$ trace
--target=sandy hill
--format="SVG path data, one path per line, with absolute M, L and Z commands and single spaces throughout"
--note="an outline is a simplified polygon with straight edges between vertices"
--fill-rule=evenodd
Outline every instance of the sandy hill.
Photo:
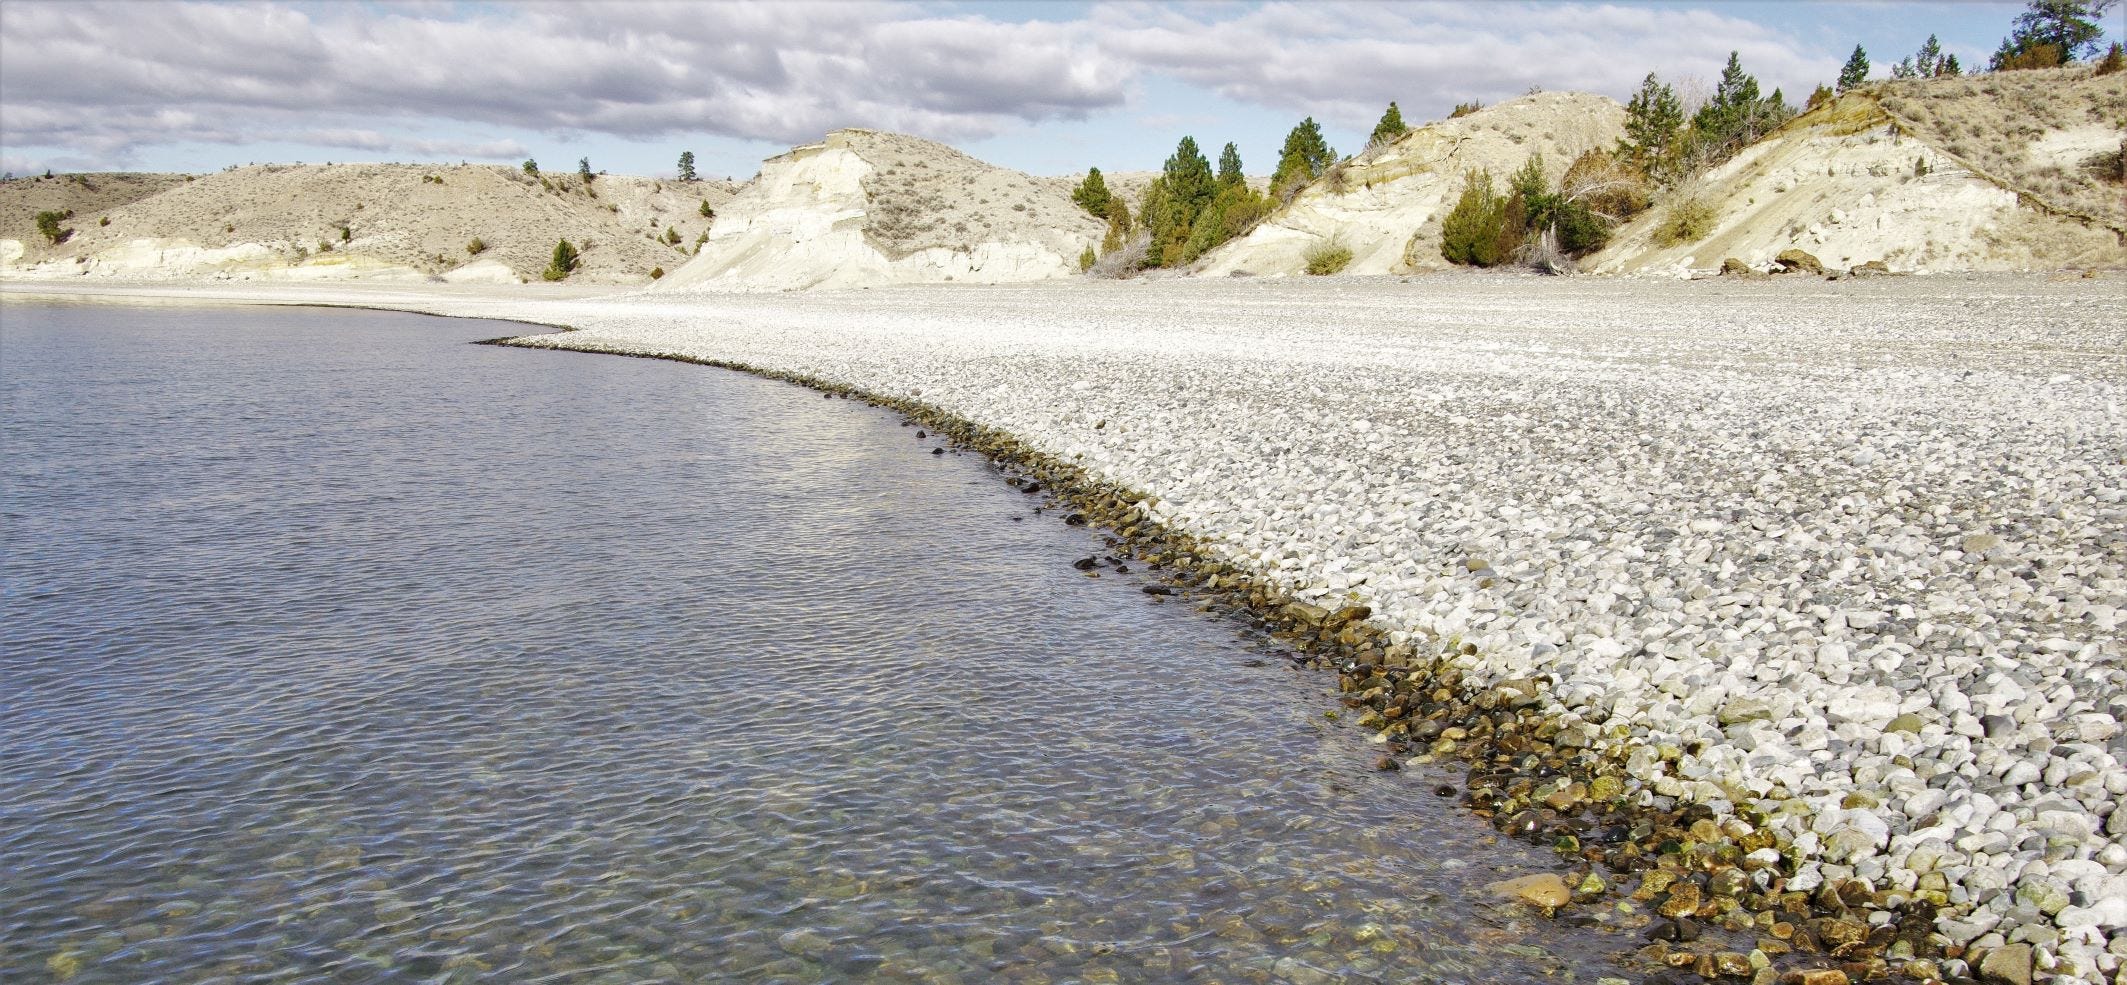
M 731 197 L 731 187 L 721 182 L 686 183 L 602 175 L 587 186 L 573 174 L 528 175 L 513 167 L 340 164 L 336 165 L 256 165 L 173 181 L 156 192 L 86 210 L 76 206 L 71 236 L 54 247 L 33 234 L 22 238 L 9 272 L 17 276 L 208 277 L 279 279 L 426 279 L 501 281 L 539 278 L 557 241 L 565 237 L 582 250 L 582 268 L 572 279 L 603 283 L 646 283 L 653 268 L 677 269 L 710 221 L 698 212 L 703 201 L 713 209 Z M 476 237 L 486 246 L 477 256 L 467 249 Z M 669 227 L 679 245 L 663 241 Z
M 1589 265 L 1598 272 L 1671 272 L 1716 268 L 1730 256 L 1763 269 L 1784 249 L 1801 249 L 1836 269 L 1878 260 L 1900 272 L 2049 269 L 2126 264 L 2127 206 L 2118 164 L 2127 118 L 2127 75 L 2094 78 L 2086 68 L 1889 83 L 1850 93 L 1795 119 L 1629 225 Z M 1710 209 L 1711 226 L 1703 235 L 1680 242 L 1669 223 L 1670 209 L 1688 200 Z
M 759 176 L 721 208 L 700 255 L 666 279 L 663 286 L 732 289 L 791 289 L 934 281 L 1009 282 L 1065 276 L 1077 272 L 1080 252 L 1100 239 L 1105 227 L 1070 202 L 1073 179 L 1035 177 L 985 163 L 944 145 L 904 135 L 849 128 L 765 161 Z
M 1416 128 L 1391 144 L 1369 149 L 1310 185 L 1248 234 L 1210 253 L 1199 268 L 1203 274 L 1297 274 L 1304 269 L 1304 255 L 1313 246 L 1335 239 L 1350 247 L 1355 257 L 1344 272 L 1356 274 L 1399 273 L 1447 266 L 1439 253 L 1440 219 L 1459 196 L 1468 169 L 1486 169 L 1501 183 L 1531 155 L 1540 152 L 1554 177 L 1584 150 L 1613 145 L 1622 132 L 1623 108 L 1607 96 L 1546 92 L 1515 99 L 1457 119 Z
M 80 217 L 91 217 L 137 201 L 184 183 L 187 176 L 178 174 L 107 172 L 66 174 L 48 178 L 34 176 L 0 181 L 0 239 L 11 239 L 26 244 L 44 239 L 36 229 L 35 216 L 44 211 L 73 212 L 77 218 L 66 225 L 78 225 Z

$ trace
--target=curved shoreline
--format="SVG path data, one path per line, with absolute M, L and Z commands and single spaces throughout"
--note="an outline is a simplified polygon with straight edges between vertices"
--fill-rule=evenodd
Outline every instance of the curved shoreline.
M 1721 874 L 1774 870 L 1742 861 L 1747 852 L 1776 848 L 1791 871 L 1793 850 L 1746 821 L 1741 827 L 1697 803 L 1659 811 L 1633 802 L 1627 750 L 1596 750 L 1562 730 L 1540 700 L 1552 682 L 1539 678 L 1468 687 L 1454 649 L 1429 653 L 1391 638 L 1365 605 L 1329 610 L 1290 595 L 1256 573 L 1219 559 L 1217 548 L 1151 518 L 1141 506 L 1154 497 L 1109 483 L 1011 436 L 917 400 L 889 397 L 835 381 L 726 360 L 562 342 L 549 335 L 484 339 L 473 344 L 662 360 L 739 372 L 857 401 L 890 411 L 992 461 L 1072 510 L 1063 522 L 1112 532 L 1119 554 L 1149 565 L 1168 583 L 1209 608 L 1248 619 L 1298 652 L 1297 666 L 1337 673 L 1346 708 L 1361 712 L 1356 724 L 1389 736 L 1379 770 L 1438 763 L 1467 771 L 1462 791 L 1440 788 L 1502 833 L 1558 852 L 1572 905 L 1634 900 L 1660 921 L 1628 918 L 1623 930 L 1645 929 L 1650 944 L 1637 956 L 1712 980 L 1749 978 L 1763 967 L 1776 975 L 1753 981 L 1819 985 L 1886 978 L 1895 971 L 1919 982 L 1938 978 L 1890 966 L 1881 953 L 1897 941 L 1912 945 L 1932 929 L 1936 909 L 1856 886 L 1827 885 L 1821 893 L 1749 892 L 1750 884 Z M 1749 954 L 1681 946 L 1698 936 L 1693 920 L 1715 923 L 1731 933 L 1764 932 L 1787 949 Z M 1546 905 L 1535 895 L 1522 897 L 1557 918 L 1570 904 Z M 1889 923 L 1864 923 L 1870 913 L 1884 913 Z M 1806 956 L 1802 965 L 1781 955 Z
M 1054 376 L 1054 368 L 1074 369 L 1087 360 L 1087 344 L 1109 337 L 1080 329 L 1073 349 L 1071 342 L 1044 347 L 1019 334 L 1027 329 L 969 331 L 969 313 L 986 316 L 997 309 L 1008 327 L 1013 314 L 1026 318 L 1029 298 L 1037 303 L 1048 297 L 1036 291 L 980 291 L 975 288 L 951 294 L 948 302 L 938 302 L 938 294 L 884 293 L 875 312 L 874 297 L 852 293 L 826 299 L 635 298 L 598 307 L 534 302 L 529 304 L 452 304 L 450 300 L 371 306 L 538 324 L 558 312 L 589 327 L 582 335 L 527 343 L 531 347 L 614 353 L 710 364 L 857 394 L 866 391 L 837 382 L 832 375 L 748 363 L 740 359 L 707 358 L 701 352 L 759 352 L 767 360 L 794 367 L 825 367 L 850 378 L 885 384 L 910 396 L 874 393 L 872 403 L 917 407 L 959 423 L 960 427 L 937 426 L 941 433 L 955 434 L 970 448 L 984 442 L 1009 454 L 1040 454 L 1066 485 L 1085 486 L 1090 508 L 1081 507 L 1082 514 L 1097 522 L 1106 517 L 1157 538 L 1144 552 L 1173 554 L 1174 570 L 1188 581 L 1215 584 L 1230 604 L 1244 607 L 1288 635 L 1314 648 L 1317 657 L 1344 670 L 1352 699 L 1367 705 L 1368 726 L 1382 728 L 1385 739 L 1407 743 L 1413 756 L 1468 757 L 1482 768 L 1471 773 L 1473 789 L 1468 797 L 1474 808 L 1489 811 L 1495 822 L 1525 836 L 1558 838 L 1569 814 L 1590 828 L 1575 835 L 1584 844 L 1567 846 L 1576 857 L 1627 855 L 1625 867 L 1651 866 L 1652 879 L 1643 879 L 1635 892 L 1654 908 L 1717 918 L 1765 904 L 1764 917 L 1753 917 L 1753 928 L 1763 933 L 1769 951 L 1792 946 L 1798 931 L 1822 949 L 1833 951 L 1855 978 L 1882 970 L 1871 954 L 1902 964 L 1909 955 L 1923 958 L 1939 946 L 1951 957 L 1933 967 L 1955 981 L 1960 973 L 1978 977 L 1984 965 L 1990 973 L 2007 974 L 2003 969 L 2021 959 L 2024 971 L 2092 974 L 2086 949 L 2078 965 L 2054 966 L 2056 944 L 2063 939 L 2053 928 L 2056 913 L 2081 919 L 2093 897 L 2099 903 L 2108 892 L 2084 889 L 2120 880 L 2120 860 L 2109 853 L 2091 861 L 2091 849 L 2064 850 L 2061 831 L 2079 830 L 2087 846 L 2091 834 L 2106 823 L 2103 812 L 2073 814 L 2052 794 L 2069 788 L 2051 775 L 2053 765 L 2066 764 L 2068 751 L 2079 764 L 2087 758 L 2080 749 L 2101 758 L 2104 768 L 2097 775 L 2102 796 L 2116 777 L 2118 760 L 2106 758 L 2105 746 L 2077 736 L 2083 722 L 2061 722 L 2063 742 L 2050 759 L 2047 750 L 2056 748 L 2051 722 L 2024 726 L 2023 733 L 2044 734 L 2037 745 L 1972 744 L 1992 760 L 1982 760 L 1981 768 L 2010 771 L 2010 782 L 2023 784 L 2028 798 L 2016 816 L 2027 821 L 2037 810 L 2046 810 L 2045 859 L 2064 859 L 2057 863 L 2058 876 L 2049 875 L 2044 859 L 2025 867 L 2023 850 L 2013 856 L 1996 856 L 1988 869 L 1984 852 L 1968 870 L 1951 869 L 1950 882 L 1914 880 L 1926 876 L 1936 862 L 1906 868 L 1905 825 L 1939 824 L 1937 817 L 1907 805 L 1908 814 L 1890 813 L 1891 831 L 1869 825 L 1879 803 L 1887 810 L 1899 806 L 1899 800 L 1931 799 L 1939 807 L 1942 800 L 1931 792 L 1942 785 L 1930 783 L 1919 794 L 1887 790 L 1878 778 L 1850 777 L 1843 773 L 1823 793 L 1824 783 L 1816 784 L 1815 793 L 1786 792 L 1777 778 L 1773 781 L 1774 798 L 1757 794 L 1759 806 L 1774 805 L 1780 812 L 1768 818 L 1723 774 L 1720 756 L 1740 756 L 1725 744 L 1742 735 L 1742 749 L 1748 750 L 1751 736 L 1778 742 L 1778 721 L 1763 722 L 1764 710 L 1738 714 L 1733 727 L 1729 715 L 1741 698 L 1753 698 L 1754 691 L 1731 697 L 1727 704 L 1720 704 L 1720 686 L 1714 687 L 1714 705 L 1683 707 L 1683 699 L 1694 693 L 1676 690 L 1681 681 L 1635 676 L 1620 685 L 1629 701 L 1614 708 L 1588 702 L 1588 674 L 1562 662 L 1556 646 L 1550 659 L 1516 658 L 1500 649 L 1503 634 L 1476 632 L 1466 641 L 1457 632 L 1441 631 L 1438 639 L 1428 643 L 1430 628 L 1392 603 L 1370 626 L 1348 613 L 1338 619 L 1343 604 L 1330 605 L 1329 596 L 1342 597 L 1343 576 L 1330 564 L 1326 584 L 1335 591 L 1325 592 L 1324 558 L 1294 554 L 1269 567 L 1232 556 L 1234 535 L 1213 529 L 1211 539 L 1184 538 L 1177 530 L 1205 519 L 1201 509 L 1191 512 L 1208 489 L 1182 480 L 1175 490 L 1186 501 L 1179 513 L 1166 510 L 1167 504 L 1137 496 L 1121 483 L 1103 483 L 1064 456 L 1116 449 L 1118 441 L 1136 442 L 1140 458 L 1120 460 L 1124 465 L 1134 462 L 1141 473 L 1147 424 L 1154 429 L 1177 423 L 1174 405 L 1157 392 L 1136 395 L 1139 400 L 1118 404 L 1067 391 L 1083 389 L 1086 384 L 1064 387 Z M 1871 285 L 1851 291 L 1812 285 L 1761 291 L 1746 285 L 1668 286 L 1514 284 L 1493 292 L 1499 297 L 1457 303 L 1466 321 L 1450 322 L 1449 339 L 1471 338 L 1482 344 L 1501 334 L 1455 330 L 1458 325 L 1489 325 L 1496 309 L 1484 306 L 1503 302 L 1513 305 L 1511 320 L 1500 324 L 1519 326 L 1546 314 L 1559 314 L 1556 298 L 1636 299 L 1644 294 L 1657 302 L 1649 316 L 1658 333 L 1650 336 L 1645 330 L 1599 335 L 1604 345 L 1618 348 L 1620 354 L 1577 366 L 1559 367 L 1556 360 L 1520 358 L 1538 372 L 1538 383 L 1572 382 L 1601 393 L 1632 395 L 1642 390 L 1635 375 L 1644 368 L 1662 367 L 1658 383 L 1692 379 L 1694 376 L 1735 379 L 1734 366 L 1748 369 L 1737 382 L 1758 385 L 1764 394 L 1752 393 L 1744 402 L 1786 395 L 1798 388 L 1871 383 L 1871 364 L 1864 356 L 1872 348 L 1882 350 L 1886 368 L 1898 370 L 1897 385 L 1921 390 L 1917 398 L 1868 401 L 1845 397 L 1815 415 L 1779 422 L 1797 426 L 1802 440 L 1840 437 L 1847 432 L 1818 433 L 1825 421 L 1855 421 L 1878 405 L 1909 413 L 1967 399 L 1956 385 L 1958 368 L 1976 366 L 1983 357 L 2003 382 L 1982 393 L 1996 413 L 2033 414 L 2043 402 L 2060 399 L 2035 385 L 2068 383 L 2063 395 L 2087 401 L 2090 396 L 2119 392 L 2118 330 L 2097 330 L 2075 312 L 2076 287 L 2048 288 L 2030 279 L 1983 279 L 1979 288 L 1954 288 L 1947 303 L 1913 304 L 1919 286 Z M 1076 313 L 1042 313 L 1064 327 L 1132 321 L 1131 307 L 1158 302 L 1141 300 L 1149 296 L 1171 304 L 1266 294 L 1279 303 L 1327 304 L 1330 310 L 1321 314 L 1294 306 L 1246 309 L 1319 323 L 1342 315 L 1357 317 L 1364 325 L 1381 321 L 1373 306 L 1407 293 L 1423 298 L 1439 286 L 1399 292 L 1392 283 L 1330 291 L 1311 285 L 1161 285 L 1149 291 L 1141 285 L 1128 288 L 1091 288 L 1071 292 L 1081 302 L 1116 305 L 1096 323 Z M 1779 299 L 1778 318 L 1803 328 L 1762 333 L 1704 332 L 1705 320 L 1664 323 L 1660 314 L 1664 299 L 1691 301 L 1703 292 L 1735 298 L 1736 311 L 1762 306 L 1766 297 Z M 1108 430 L 1102 439 L 1083 429 L 1092 421 L 1089 413 L 1082 422 L 1069 413 L 1021 413 L 1021 406 L 973 397 L 1001 379 L 1031 385 L 1034 391 L 1019 394 L 1043 404 L 1053 401 L 1078 410 L 1109 408 L 1122 412 L 1123 431 L 1136 430 L 1125 440 Z M 1943 347 L 1945 339 L 1965 340 L 1957 331 L 1922 327 L 1920 316 L 1937 317 L 1961 303 L 1967 310 L 1962 317 L 1983 320 L 2026 308 L 2041 313 L 2000 339 L 1961 349 Z M 1911 738 L 1901 740 L 1899 733 L 1910 726 L 1899 716 L 1890 726 L 1838 724 L 1832 752 L 1835 764 L 1851 758 L 1853 749 L 1876 753 L 1875 759 L 1895 759 L 1899 748 L 1915 750 Z M 1790 336 L 1821 344 L 1827 337 L 1822 326 L 1837 326 L 1856 316 L 1847 312 L 1849 303 L 1877 316 L 1896 315 L 1890 328 L 1877 327 L 1883 342 L 1848 342 L 1822 352 L 1804 352 L 1780 344 Z M 1033 431 L 1050 451 L 1036 451 L 1035 442 L 1016 438 L 1003 429 L 976 425 L 917 398 L 927 386 L 995 418 L 1033 421 Z M 1612 645 L 1605 636 L 1591 646 L 1584 637 L 1553 637 L 1576 655 L 1588 651 L 1596 673 L 1643 674 L 1662 663 L 1659 650 L 1621 661 L 1599 648 Z M 859 314 L 866 319 L 849 333 L 861 358 L 812 351 L 819 344 L 818 318 L 836 313 Z M 1849 688 L 1840 676 L 1834 685 L 1817 686 L 1836 701 L 1862 702 L 1862 705 L 1828 713 L 1832 723 L 1851 722 L 1856 716 L 1875 715 L 1864 680 Z M 1129 360 L 1142 346 L 1126 346 L 1126 352 L 1104 361 L 1096 357 L 1083 367 L 1106 382 L 1142 384 L 1148 381 Z M 1469 592 L 1482 599 L 1493 577 L 1511 585 L 1517 577 L 1501 563 L 1501 573 L 1487 565 L 1432 584 L 1445 586 L 1449 592 Z M 994 370 L 979 359 L 1003 354 L 1046 353 L 1062 366 L 1049 367 L 1046 374 Z M 2015 633 L 1987 633 L 2006 653 L 2031 647 L 2052 624 L 2014 627 Z M 1199 316 L 1175 343 L 1183 355 L 1194 352 L 1191 345 L 1231 342 L 1218 336 L 1213 323 Z M 2100 674 L 2089 686 L 2099 708 L 2111 713 L 2079 718 L 2112 719 L 2123 706 L 2109 677 Z M 1825 636 L 1783 625 L 1781 632 L 1802 633 L 1804 641 L 1833 640 L 1840 647 L 1835 667 L 1847 658 L 1854 632 L 1827 631 Z M 2018 706 L 2016 714 L 2027 721 L 2076 698 L 2053 695 Z M 1275 363 L 1297 375 L 1321 377 L 1324 367 L 1343 364 L 1311 362 L 1311 357 Z M 1747 548 L 1753 532 L 1746 527 L 1697 538 L 1713 541 L 1721 551 L 1740 541 Z M 1873 878 L 1830 863 L 1860 848 L 1858 858 L 1873 859 Z M 2109 591 L 2108 563 L 2100 543 L 2092 577 L 2097 579 L 2093 601 Z M 2002 707 L 1999 696 L 1979 687 L 1965 704 L 1976 713 Z M 1979 545 L 1978 552 L 1989 557 L 1978 577 L 1996 577 L 2007 565 L 1993 545 Z M 1314 522 L 1311 517 L 1294 517 L 1288 509 L 1260 519 L 1292 534 L 1291 523 Z M 2009 456 L 2005 464 L 2027 471 L 2045 459 L 2035 453 Z M 1822 451 L 1806 447 L 1793 453 L 1802 467 L 1823 464 Z M 2008 882 L 1989 885 L 1978 879 L 2010 861 Z M 1915 831 L 1913 841 L 1930 831 L 1946 830 L 1937 845 L 1966 836 L 1952 826 Z M 1459 384 L 1460 363 L 1442 367 L 1434 356 L 1434 374 L 1447 373 L 1449 385 Z M 1975 793 L 1953 773 L 1947 791 L 1958 796 Z M 2032 894 L 2057 892 L 2050 910 L 2028 901 Z M 898 310 L 914 307 L 917 319 L 925 319 L 933 308 L 941 310 L 939 324 L 913 319 Z M 1156 467 L 1161 488 L 1187 476 Z M 1681 372 L 1671 360 L 1681 354 L 1704 361 Z M 1909 350 L 1898 346 L 1917 331 L 1928 344 Z M 1963 518 L 1979 504 L 1955 503 L 1952 520 Z M 1112 475 L 1119 460 L 1103 454 L 1092 454 Z M 1232 333 L 1236 339 L 1265 339 L 1263 329 Z M 1994 914 L 1969 916 L 1978 903 L 1991 901 Z M 2076 660 L 2116 653 L 2116 649 L 2088 649 Z M 2001 824 L 1968 828 L 1991 837 L 2002 830 Z M 2096 492 L 2108 494 L 2103 476 L 2108 465 L 2091 474 L 2099 483 Z M 2059 921 L 2088 940 L 2089 925 Z M 695 328 L 713 315 L 734 323 L 718 322 L 716 328 Z M 1666 881 L 1689 869 L 1691 879 L 1672 887 Z M 1906 970 L 1923 977 L 1931 964 L 1909 964 Z M 1698 970 L 1720 971 L 1693 956 L 1688 963 Z M 1267 421 L 1264 426 L 1307 424 L 1290 418 Z M 1883 549 L 1874 543 L 1856 546 L 1868 557 Z M 1708 343 L 1728 344 L 1706 356 L 1697 355 Z M 1920 422 L 1889 422 L 1893 434 Z M 1948 723 L 1941 719 L 1927 719 L 1926 728 L 1936 731 Z M 1977 630 L 1952 622 L 1952 630 L 1969 636 Z M 2006 807 L 1992 817 L 1997 823 L 2012 820 Z M 1634 851 L 1614 839 L 1620 826 Z M 1893 623 L 1900 641 L 1911 622 Z M 1684 344 L 1661 337 L 1674 327 Z M 1894 702 L 1880 720 L 1889 720 L 1901 708 Z M 2079 887 L 2072 898 L 2065 889 L 2052 889 L 2073 882 Z M 1971 883 L 1959 882 L 1958 870 L 1971 872 Z M 2127 812 L 2112 810 L 2112 823 L 2118 824 Z M 2005 388 L 2005 384 L 2030 385 L 2028 392 Z M 1149 323 L 1141 314 L 1135 317 L 1136 331 Z M 1693 433 L 1689 428 L 1670 439 L 1685 440 Z M 1933 928 L 1924 920 L 1942 908 Z M 1463 279 L 1480 288 L 1494 281 Z M 1863 627 L 1860 640 L 1880 635 Z M 1839 303 L 1813 307 L 1812 298 Z M 1246 394 L 1234 401 L 1241 407 L 1250 406 Z M 1853 839 L 1876 839 L 1873 849 Z M 1905 889 L 1883 875 L 1901 876 Z M 1384 589 L 1367 587 L 1368 596 L 1378 596 Z M 1809 769 L 1825 752 L 1803 762 Z M 1935 858 L 1952 850 L 1928 849 Z M 2099 516 L 2112 500 L 2100 499 Z M 1965 542 L 1965 554 L 1974 554 L 1974 544 Z M 2038 768 L 2045 767 L 2048 776 L 2041 783 Z M 1989 934 L 2005 913 L 2010 918 Z M 2107 304 L 2081 310 L 2103 312 Z M 1999 454 L 1999 445 L 1979 450 Z M 1833 613 L 1846 627 L 1844 611 Z M 1812 712 L 1813 721 L 1825 721 L 1820 712 Z M 1962 942 L 1975 940 L 1973 954 Z M 1992 619 L 1993 611 L 1980 610 L 1983 618 Z M 869 348 L 861 343 L 865 336 L 873 336 Z M 1598 430 L 1594 438 L 1616 437 Z M 1214 485 L 1207 492 L 1216 497 L 1221 490 Z M 2086 796 L 2090 786 L 2073 787 Z M 2024 866 L 2023 879 L 2017 877 L 2017 866 Z M 1687 531 L 1685 543 L 1700 531 Z M 1531 679 L 1551 674 L 1549 682 Z M 1777 935 L 1785 923 L 1786 940 Z M 1924 619 L 1920 639 L 1927 640 Z M 2101 809 L 2116 802 L 2102 799 Z M 1278 330 L 1271 329 L 1267 337 L 1277 338 Z M 1743 771 L 1752 783 L 1754 770 Z M 2030 768 L 2029 779 L 2017 771 Z M 2095 940 L 2105 940 L 2102 926 Z M 2087 460 L 2074 463 L 2088 470 Z M 1304 496 L 1302 489 L 1285 495 Z M 1855 654 L 1857 659 L 1880 651 Z M 1850 488 L 1833 481 L 1829 487 Z M 1213 546 L 1223 544 L 1223 557 Z

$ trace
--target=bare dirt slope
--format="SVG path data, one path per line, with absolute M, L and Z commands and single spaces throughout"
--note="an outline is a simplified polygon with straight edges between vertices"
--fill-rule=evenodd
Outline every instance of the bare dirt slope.
M 1105 227 L 1070 201 L 1073 179 L 1036 177 L 983 162 L 942 144 L 898 134 L 852 129 L 833 132 L 822 143 L 803 146 L 765 161 L 760 175 L 722 208 L 700 256 L 666 280 L 666 286 L 758 290 L 940 281 L 1007 282 L 1066 276 L 1076 272 L 1080 251 L 1099 241 Z
M 528 175 L 513 167 L 341 164 L 337 165 L 257 165 L 175 181 L 159 192 L 107 207 L 94 214 L 77 209 L 71 237 L 54 247 L 31 237 L 10 273 L 29 276 L 218 277 L 241 279 L 443 278 L 494 282 L 539 278 L 557 241 L 565 237 L 582 250 L 582 266 L 573 279 L 602 283 L 646 283 L 653 268 L 677 269 L 711 220 L 699 213 L 703 202 L 715 208 L 732 194 L 725 182 L 677 182 L 604 175 L 587 184 L 573 174 Z M 476 237 L 486 247 L 477 253 L 469 249 Z M 677 245 L 665 241 L 668 227 Z
M 1798 117 L 1624 228 L 1590 266 L 1600 272 L 1680 273 L 1717 268 L 1730 256 L 1763 269 L 1783 250 L 1800 248 L 1834 269 L 1878 261 L 1899 272 L 2030 270 L 2127 265 L 2122 239 L 2127 219 L 2117 161 L 2127 114 L 2127 77 L 2096 78 L 2074 69 L 1893 83 L 1853 92 Z M 1693 239 L 1669 233 L 1671 211 L 1689 200 L 1712 210 L 1711 229 Z
M 1400 273 L 1447 266 L 1439 252 L 1439 219 L 1455 203 L 1470 169 L 1488 170 L 1501 183 L 1531 155 L 1541 153 L 1554 178 L 1582 151 L 1612 146 L 1622 132 L 1623 108 L 1608 97 L 1581 93 L 1539 93 L 1486 108 L 1466 117 L 1416 128 L 1395 142 L 1368 150 L 1317 180 L 1248 234 L 1212 252 L 1201 264 L 1201 273 L 1220 276 L 1238 273 L 1282 275 L 1301 273 L 1309 248 L 1336 240 L 1351 248 L 1355 256 L 1344 272 L 1356 274 Z

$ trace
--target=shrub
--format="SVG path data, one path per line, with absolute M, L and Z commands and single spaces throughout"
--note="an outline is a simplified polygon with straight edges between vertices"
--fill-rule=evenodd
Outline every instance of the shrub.
M 1658 245 L 1665 247 L 1698 241 L 1710 232 L 1717 217 L 1712 207 L 1694 197 L 1681 197 L 1669 205 L 1661 223 L 1654 228 L 1653 234 Z
M 1484 104 L 1480 101 L 1458 102 L 1452 109 L 1448 119 L 1452 120 L 1471 115 L 1482 109 Z
M 701 217 L 708 218 L 713 218 L 715 213 L 705 199 L 700 201 L 698 208 L 698 213 Z
M 348 242 L 352 240 L 351 229 L 348 225 L 342 225 L 339 227 L 340 237 L 341 242 Z
M 468 255 L 477 256 L 487 250 L 488 246 L 482 238 L 476 237 L 469 241 L 465 248 Z
M 559 281 L 565 279 L 580 266 L 580 256 L 576 248 L 567 239 L 562 239 L 557 244 L 552 253 L 549 264 L 542 274 L 542 279 L 549 281 Z
M 649 275 L 654 280 L 661 279 L 665 274 L 664 270 L 660 265 L 652 268 Z
M 62 228 L 61 223 L 70 216 L 64 211 L 39 211 L 35 217 L 36 227 L 40 234 L 46 237 L 51 245 L 58 245 L 71 231 Z
M 1594 149 L 1583 153 L 1569 165 L 1561 179 L 1561 194 L 1566 201 L 1579 204 L 1598 217 L 1615 224 L 1628 221 L 1646 209 L 1651 198 L 1647 176 L 1631 163 L 1602 150 Z
M 1088 271 L 1097 262 L 1097 255 L 1093 246 L 1089 244 L 1082 251 L 1078 260 L 1079 269 L 1081 273 Z
M 110 216 L 103 216 L 99 218 L 98 225 L 101 227 L 107 227 L 110 223 Z
M 536 176 L 540 170 L 535 160 L 528 158 L 522 163 L 521 167 L 523 174 Z
M 2064 56 L 2059 46 L 2042 43 L 2031 43 L 2015 49 L 2004 42 L 2004 47 L 1993 56 L 1992 67 L 1995 71 L 2012 71 L 2054 68 L 2064 64 Z
M 1496 265 L 1506 259 L 1497 252 L 1504 224 L 1506 205 L 1505 198 L 1495 192 L 1489 171 L 1473 170 L 1467 173 L 1463 190 L 1454 207 L 1443 220 L 1441 251 L 1444 258 L 1454 264 L 1487 267 Z
M 668 225 L 663 236 L 663 241 L 668 245 L 677 246 L 681 240 L 681 236 L 674 227 Z
M 1353 260 L 1353 251 L 1339 239 L 1334 237 L 1309 247 L 1304 256 L 1306 272 L 1310 275 L 1321 276 L 1331 275 L 1342 271 Z
M 2119 72 L 2127 68 L 2127 52 L 2123 52 L 2123 45 L 2115 41 L 2109 48 L 2103 58 L 2096 63 L 2094 73 L 2097 77 Z
M 1151 236 L 1148 230 L 1140 229 L 1119 246 L 1104 253 L 1086 272 L 1088 276 L 1109 279 L 1123 279 L 1131 277 L 1144 268 L 1149 260 L 1151 248 Z

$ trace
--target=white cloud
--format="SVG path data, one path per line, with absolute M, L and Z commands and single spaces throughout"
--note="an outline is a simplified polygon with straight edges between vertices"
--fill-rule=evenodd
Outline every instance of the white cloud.
M 1575 4 L 1274 4 L 1183 7 L 1103 4 L 1073 22 L 1015 22 L 888 3 L 556 3 L 498 7 L 160 3 L 12 3 L 0 20 L 0 147 L 65 149 L 68 154 L 119 162 L 154 144 L 293 140 L 331 147 L 490 159 L 520 156 L 525 148 L 496 131 L 589 132 L 638 139 L 692 132 L 790 145 L 851 124 L 907 131 L 945 140 L 975 140 L 1051 120 L 1080 119 L 1129 107 L 1141 81 L 1158 74 L 1248 105 L 1364 128 L 1392 97 L 1421 119 L 1463 99 L 1500 100 L 1536 86 L 1626 94 L 1646 71 L 1712 77 L 1731 48 L 1771 87 L 1828 78 L 1838 67 L 1750 22 L 1711 10 Z M 395 136 L 393 131 L 464 134 L 448 141 Z

